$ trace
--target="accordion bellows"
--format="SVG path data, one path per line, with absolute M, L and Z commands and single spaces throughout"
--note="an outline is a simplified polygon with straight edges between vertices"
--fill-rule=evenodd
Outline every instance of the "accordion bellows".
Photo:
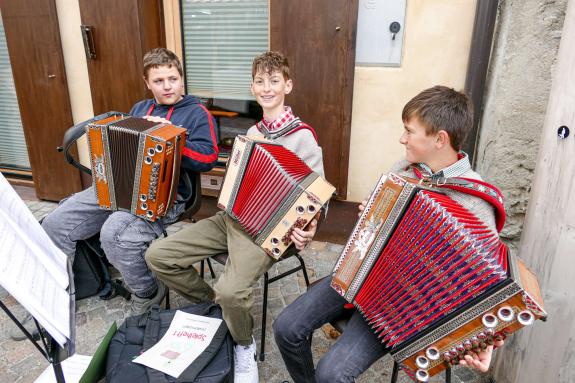
M 304 228 L 332 195 L 335 188 L 314 172 L 295 154 L 281 145 L 264 139 L 241 136 L 237 136 L 228 163 L 217 206 L 225 211 L 240 224 L 247 234 L 253 238 L 255 243 L 261 246 L 269 256 L 278 259 L 291 244 L 290 236 L 294 228 Z
M 546 317 L 536 279 L 517 258 L 509 254 L 495 231 L 487 227 L 469 211 L 440 191 L 423 188 L 394 174 L 381 178 L 342 253 L 335 267 L 331 286 L 356 306 L 382 342 L 391 349 L 391 353 L 409 375 L 416 380 L 425 381 L 451 364 L 455 364 L 469 351 L 477 351 L 539 318 Z
M 176 197 L 179 178 L 179 171 L 183 146 L 185 142 L 186 129 L 163 123 L 152 122 L 145 119 L 119 114 L 92 122 L 86 126 L 90 154 L 93 183 L 100 208 L 113 211 L 124 210 L 152 222 L 166 214 Z

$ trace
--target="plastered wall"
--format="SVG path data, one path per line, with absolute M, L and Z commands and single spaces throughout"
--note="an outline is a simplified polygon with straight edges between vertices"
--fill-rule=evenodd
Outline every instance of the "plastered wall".
M 73 119 L 75 124 L 87 120 L 93 116 L 93 111 L 86 57 L 85 53 L 80 29 L 81 23 L 79 4 L 78 0 L 56 0 L 56 4 L 67 80 Z M 87 143 L 84 137 L 78 141 L 78 148 L 80 160 L 85 166 L 89 166 L 89 156 Z
M 399 144 L 399 138 L 403 130 L 401 112 L 404 104 L 423 89 L 439 84 L 453 87 L 460 90 L 464 87 L 476 5 L 476 0 L 407 0 L 402 66 L 398 68 L 386 67 L 356 67 L 354 85 L 348 184 L 348 200 L 359 201 L 369 193 L 381 173 L 386 172 L 404 153 L 403 146 Z

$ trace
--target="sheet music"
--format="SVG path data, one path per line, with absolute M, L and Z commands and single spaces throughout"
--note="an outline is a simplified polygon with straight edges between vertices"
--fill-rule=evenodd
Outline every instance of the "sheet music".
M 66 266 L 67 258 L 65 254 L 55 246 L 36 220 L 31 212 L 4 177 L 0 173 L 0 284 L 23 306 L 28 310 L 59 344 L 63 346 L 70 337 L 70 298 L 66 289 L 69 283 L 69 279 Z

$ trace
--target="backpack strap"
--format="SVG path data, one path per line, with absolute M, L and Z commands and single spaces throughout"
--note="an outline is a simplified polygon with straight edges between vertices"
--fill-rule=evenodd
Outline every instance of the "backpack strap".
M 158 305 L 154 305 L 148 314 L 146 322 L 143 342 L 142 353 L 146 351 L 156 344 L 159 340 L 160 328 L 161 323 L 160 318 L 160 308 Z M 169 381 L 164 373 L 152 368 L 146 367 L 146 371 L 149 382 L 162 383 L 169 383 Z

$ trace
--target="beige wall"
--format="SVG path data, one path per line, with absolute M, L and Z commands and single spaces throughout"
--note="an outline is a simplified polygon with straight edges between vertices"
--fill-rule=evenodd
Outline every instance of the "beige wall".
M 464 86 L 475 11 L 476 0 L 408 0 L 407 5 L 402 63 L 399 68 L 385 67 L 356 67 L 355 73 L 352 118 L 348 186 L 348 200 L 359 201 L 368 194 L 382 172 L 386 172 L 404 153 L 403 148 L 398 141 L 403 129 L 401 113 L 404 104 L 421 90 L 437 84 L 447 85 L 459 90 Z
M 87 65 L 80 27 L 81 23 L 79 4 L 78 0 L 56 0 L 56 4 L 66 72 L 69 93 L 73 119 L 75 124 L 86 120 L 93 116 L 93 110 Z M 83 137 L 78 143 L 80 160 L 84 165 L 89 166 L 89 156 L 87 143 Z

